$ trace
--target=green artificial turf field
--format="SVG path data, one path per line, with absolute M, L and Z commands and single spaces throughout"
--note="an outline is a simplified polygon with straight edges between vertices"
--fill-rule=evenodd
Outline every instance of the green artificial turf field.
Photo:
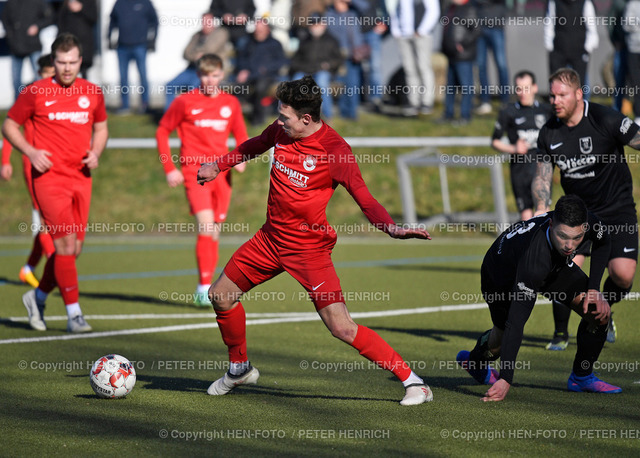
M 211 310 L 189 305 L 196 281 L 192 237 L 89 238 L 79 262 L 80 304 L 95 333 L 68 340 L 63 305 L 57 292 L 48 299 L 48 332 L 30 330 L 20 296 L 29 289 L 16 280 L 29 248 L 29 238 L 0 241 L 0 293 L 3 297 L 0 327 L 0 418 L 3 456 L 76 455 L 256 456 L 260 455 L 403 456 L 637 456 L 640 451 L 640 373 L 637 299 L 626 300 L 614 308 L 619 340 L 605 346 L 596 370 L 603 379 L 624 388 L 620 395 L 571 394 L 565 390 L 575 351 L 576 315 L 570 323 L 571 343 L 567 351 L 550 353 L 544 349 L 552 330 L 551 305 L 542 303 L 535 309 L 525 331 L 514 384 L 505 402 L 487 404 L 479 400 L 486 389 L 457 367 L 454 359 L 459 350 L 472 348 L 479 334 L 491 326 L 479 293 L 479 267 L 491 238 L 434 240 L 430 242 L 394 241 L 382 235 L 359 239 L 340 238 L 333 255 L 354 319 L 383 336 L 433 389 L 434 401 L 413 408 L 398 405 L 404 389 L 389 373 L 372 366 L 353 349 L 333 338 L 317 318 L 301 287 L 285 274 L 256 289 L 243 302 L 247 312 L 248 356 L 262 374 L 257 385 L 241 387 L 225 397 L 206 396 L 206 388 L 226 370 L 226 352 Z M 119 400 L 98 399 L 89 385 L 88 373 L 93 361 L 107 353 L 118 353 L 135 362 L 138 380 L 130 396 Z M 228 237 L 221 246 L 222 266 L 240 241 Z

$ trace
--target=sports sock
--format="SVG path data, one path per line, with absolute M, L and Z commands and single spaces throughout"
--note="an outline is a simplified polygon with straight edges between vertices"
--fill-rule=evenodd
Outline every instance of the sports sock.
M 47 258 L 50 258 L 55 251 L 55 246 L 52 238 L 50 234 L 46 232 L 40 232 L 38 235 L 39 240 L 42 247 L 42 251 Z
M 232 363 L 240 363 L 248 361 L 246 350 L 246 318 L 245 311 L 240 301 L 235 307 L 230 310 L 224 311 L 216 311 L 216 318 L 223 341 L 228 348 L 229 360 Z
M 57 283 L 65 305 L 70 304 L 77 303 L 79 298 L 78 283 L 76 264 L 76 259 L 75 255 L 64 255 L 56 254 L 54 266 L 55 278 Z
M 199 274 L 199 284 L 211 284 L 217 258 L 217 242 L 214 242 L 210 235 L 198 235 L 196 245 L 196 258 Z
M 409 376 L 406 380 L 402 382 L 404 387 L 417 384 L 424 384 L 424 380 L 418 376 L 412 370 Z
M 55 270 L 55 263 L 56 257 L 55 252 L 47 261 L 45 265 L 42 277 L 40 281 L 38 289 L 36 290 L 36 294 L 38 294 L 38 290 L 46 294 L 50 293 L 54 289 L 56 285 Z
M 37 305 L 44 305 L 48 296 L 48 293 L 44 292 L 38 287 L 35 291 L 36 301 Z
M 82 312 L 79 303 L 75 303 L 66 305 L 66 309 L 67 315 L 70 319 L 78 315 L 82 315 Z
M 614 282 L 610 276 L 609 276 L 604 283 L 603 292 L 605 298 L 608 302 L 610 306 L 624 299 L 631 289 L 631 286 L 626 289 L 621 288 Z
M 229 373 L 232 375 L 236 376 L 241 375 L 245 372 L 247 371 L 250 366 L 249 360 L 241 363 L 230 363 Z
M 399 380 L 403 382 L 407 380 L 412 372 L 401 356 L 383 339 L 374 331 L 362 325 L 358 325 L 358 329 L 354 340 L 351 344 L 362 356 L 374 362 L 383 369 L 390 370 Z
M 35 267 L 41 259 L 43 253 L 43 249 L 39 235 L 37 235 L 34 238 L 32 248 L 29 256 L 27 261 L 27 265 L 31 267 Z
M 607 332 L 607 325 L 589 326 L 589 322 L 585 319 L 582 319 L 579 325 L 577 335 L 577 350 L 573 365 L 573 372 L 576 376 L 583 377 L 592 373 L 593 365 L 597 360 L 606 340 Z
M 565 334 L 568 338 L 568 325 L 571 313 L 571 309 L 563 304 L 554 300 L 552 303 L 553 307 L 553 313 L 555 328 L 555 333 L 560 334 Z

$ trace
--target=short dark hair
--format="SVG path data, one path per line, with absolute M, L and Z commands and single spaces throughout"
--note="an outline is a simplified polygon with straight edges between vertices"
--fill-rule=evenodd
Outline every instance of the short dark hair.
M 307 75 L 302 78 L 297 80 L 281 82 L 278 86 L 276 92 L 277 99 L 282 103 L 291 106 L 300 118 L 305 114 L 309 114 L 314 122 L 320 121 L 322 98 L 321 88 L 317 84 L 311 76 Z
M 576 195 L 564 195 L 557 201 L 552 219 L 555 224 L 563 224 L 572 227 L 580 226 L 588 221 L 588 210 L 583 200 Z
M 536 78 L 532 71 L 526 70 L 520 70 L 514 77 L 514 82 L 517 80 L 527 76 L 531 78 L 532 84 L 536 84 Z
M 553 73 L 549 78 L 549 85 L 551 86 L 553 82 L 557 81 L 571 87 L 575 89 L 581 89 L 581 83 L 579 74 L 573 69 L 569 68 L 560 68 Z
M 69 51 L 75 47 L 77 47 L 79 51 L 79 55 L 82 56 L 83 52 L 82 46 L 80 42 L 76 36 L 70 33 L 60 33 L 54 41 L 51 47 L 51 53 L 54 59 L 55 59 L 57 51 L 65 52 Z
M 44 68 L 49 67 L 54 67 L 53 58 L 54 57 L 50 54 L 46 54 L 44 55 L 40 55 L 42 56 L 38 59 L 37 64 L 40 71 Z

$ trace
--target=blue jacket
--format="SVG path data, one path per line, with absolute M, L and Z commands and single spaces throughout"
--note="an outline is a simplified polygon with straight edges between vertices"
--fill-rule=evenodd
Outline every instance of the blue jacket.
M 155 10 L 150 0 L 117 0 L 110 15 L 110 21 L 108 33 L 110 43 L 113 44 L 112 33 L 116 28 L 118 31 L 118 37 L 117 46 L 130 46 L 146 44 L 148 48 L 154 49 L 158 26 L 158 18 Z
M 242 52 L 237 56 L 236 73 L 242 70 L 250 70 L 249 82 L 262 78 L 277 78 L 281 69 L 288 65 L 288 60 L 279 41 L 270 36 L 265 40 L 260 42 L 252 38 Z

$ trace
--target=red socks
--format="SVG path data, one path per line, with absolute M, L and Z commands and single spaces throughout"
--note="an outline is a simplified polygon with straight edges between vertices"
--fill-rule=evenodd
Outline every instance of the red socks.
M 223 341 L 228 348 L 229 360 L 232 363 L 239 363 L 248 361 L 246 350 L 246 319 L 245 310 L 240 302 L 233 309 L 226 311 L 216 311 L 216 318 L 222 337 Z
M 374 362 L 380 367 L 384 369 L 389 370 L 401 381 L 405 381 L 411 374 L 411 370 L 400 355 L 383 339 L 374 331 L 364 326 L 358 325 L 358 330 L 355 338 L 351 345 L 359 351 L 362 356 Z
M 50 256 L 45 265 L 42 277 L 39 284 L 38 288 L 43 292 L 48 294 L 55 288 L 56 284 L 55 272 L 54 271 L 55 260 L 57 257 L 55 253 Z
M 214 241 L 210 235 L 198 235 L 196 245 L 196 257 L 199 273 L 199 284 L 204 285 L 208 285 L 212 283 L 213 276 L 218 259 L 218 240 Z
M 55 256 L 54 268 L 55 278 L 65 305 L 77 303 L 79 298 L 78 283 L 76 264 L 76 259 L 75 255 L 62 255 L 56 254 Z M 53 257 L 46 263 L 48 264 L 54 257 Z
M 52 239 L 51 235 L 47 232 L 40 232 L 37 237 L 40 243 L 42 251 L 47 258 L 50 258 L 55 251 L 55 246 Z

